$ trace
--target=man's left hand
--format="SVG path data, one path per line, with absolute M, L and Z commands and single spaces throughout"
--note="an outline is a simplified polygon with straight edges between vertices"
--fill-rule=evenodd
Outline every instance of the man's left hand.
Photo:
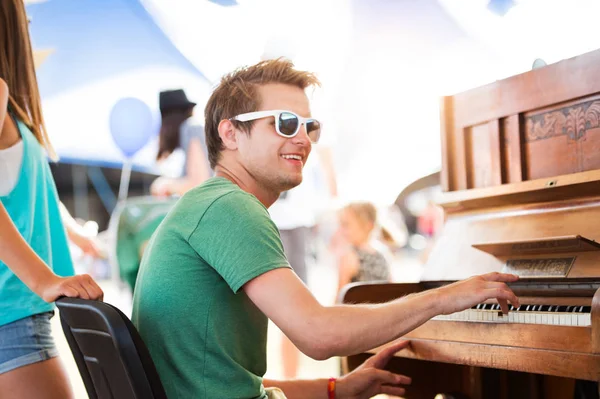
M 378 394 L 384 394 L 401 396 L 406 392 L 402 386 L 411 384 L 411 378 L 403 375 L 393 373 L 384 369 L 390 359 L 399 351 L 405 348 L 409 345 L 409 341 L 400 341 L 391 345 L 365 361 L 362 365 L 348 374 L 338 379 L 336 386 L 336 397 L 352 399 L 367 399 Z

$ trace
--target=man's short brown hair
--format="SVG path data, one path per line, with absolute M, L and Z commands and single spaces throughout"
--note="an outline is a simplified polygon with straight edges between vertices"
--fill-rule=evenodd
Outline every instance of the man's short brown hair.
M 205 110 L 205 129 L 207 150 L 211 168 L 215 167 L 220 158 L 220 154 L 224 147 L 218 131 L 219 124 L 222 120 L 231 118 L 240 114 L 257 111 L 260 105 L 260 98 L 257 91 L 257 86 L 273 83 L 287 84 L 305 89 L 311 86 L 320 86 L 320 82 L 314 74 L 309 72 L 296 70 L 292 62 L 286 59 L 278 59 L 261 61 L 257 64 L 239 69 L 223 77 L 220 83 L 214 90 L 207 103 Z M 247 133 L 251 130 L 253 121 L 245 122 L 232 121 L 236 126 Z

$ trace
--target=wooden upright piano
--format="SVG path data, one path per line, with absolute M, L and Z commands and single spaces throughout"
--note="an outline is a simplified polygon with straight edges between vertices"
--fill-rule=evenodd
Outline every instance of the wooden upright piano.
M 520 298 L 521 306 L 504 316 L 493 302 L 480 304 L 464 312 L 434 318 L 405 336 L 411 340 L 410 348 L 402 351 L 391 361 L 390 369 L 413 377 L 413 384 L 407 388 L 406 398 L 467 398 L 473 399 L 544 398 L 597 398 L 600 377 L 600 173 L 600 50 L 538 69 L 443 99 L 441 112 L 443 160 L 441 178 L 445 224 L 429 257 L 420 284 L 355 284 L 347 287 L 341 296 L 343 303 L 378 303 L 439 286 L 474 275 L 494 271 L 512 272 L 521 276 L 520 281 L 510 285 Z M 354 369 L 371 354 L 356 354 L 343 359 L 345 372 Z

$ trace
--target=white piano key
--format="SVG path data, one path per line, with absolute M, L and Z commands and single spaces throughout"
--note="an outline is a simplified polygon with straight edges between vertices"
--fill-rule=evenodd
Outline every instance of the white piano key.
M 460 313 L 460 320 L 465 321 L 469 321 L 470 319 L 471 313 L 471 309 L 468 309 L 463 312 Z
M 496 311 L 490 311 L 491 321 L 494 322 L 499 322 L 498 312 Z
M 476 314 L 475 314 L 474 310 L 470 309 L 469 308 L 466 312 L 465 310 L 465 316 L 463 320 L 468 321 L 475 321 Z
M 591 314 L 587 313 L 585 314 L 580 314 L 579 325 L 582 326 L 590 326 L 591 324 Z

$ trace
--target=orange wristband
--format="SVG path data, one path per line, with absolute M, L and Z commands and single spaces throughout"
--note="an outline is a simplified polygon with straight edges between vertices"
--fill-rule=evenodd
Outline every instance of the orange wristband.
M 329 379 L 327 389 L 328 395 L 328 399 L 336 399 L 336 392 L 335 394 L 336 388 L 336 378 L 332 377 L 330 378 Z

